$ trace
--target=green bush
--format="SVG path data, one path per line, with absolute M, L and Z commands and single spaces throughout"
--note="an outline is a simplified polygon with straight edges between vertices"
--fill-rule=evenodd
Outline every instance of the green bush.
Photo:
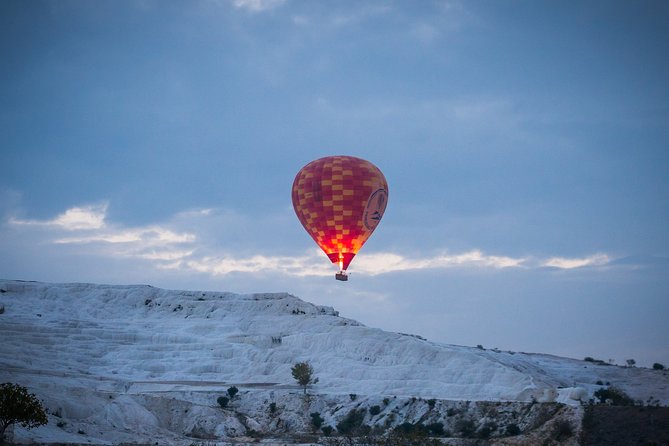
M 371 407 L 370 407 L 369 411 L 372 416 L 374 416 L 378 415 L 381 411 L 381 409 L 379 405 L 375 405 Z
M 332 434 L 333 430 L 334 429 L 330 426 L 328 425 L 321 427 L 321 430 L 325 436 L 329 436 Z
M 434 408 L 436 403 L 436 399 L 429 399 L 427 402 L 430 409 L 432 409 Z
M 663 364 L 659 363 L 654 363 L 653 365 L 653 369 L 656 370 L 664 370 L 665 368 L 665 366 Z
M 365 415 L 366 410 L 362 409 L 351 409 L 348 413 L 344 419 L 337 424 L 337 430 L 342 434 L 352 434 L 356 432 L 362 425 Z
M 592 394 L 599 400 L 599 403 L 605 403 L 609 400 L 611 400 L 612 405 L 619 406 L 634 406 L 634 401 L 622 390 L 612 386 L 607 388 L 603 388 L 599 389 Z
M 230 399 L 234 399 L 235 395 L 237 395 L 238 392 L 238 388 L 236 386 L 232 386 L 227 389 L 228 396 L 229 394 Z
M 217 398 L 217 402 L 221 408 L 226 408 L 229 401 L 229 398 L 224 396 L 221 396 Z
M 276 412 L 277 408 L 276 404 L 277 403 L 273 402 L 269 404 L 269 410 L 271 414 L 274 414 Z
M 316 412 L 310 414 L 312 427 L 313 426 L 315 429 L 319 429 L 324 421 L 324 420 L 320 415 L 320 413 Z

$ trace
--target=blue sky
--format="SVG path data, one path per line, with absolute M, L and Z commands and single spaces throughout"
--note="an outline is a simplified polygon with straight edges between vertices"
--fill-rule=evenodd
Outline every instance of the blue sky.
M 325 2 L 284 0 L 120 1 L 4 1 L 0 2 L 0 137 L 3 171 L 0 180 L 0 275 L 6 278 L 55 282 L 146 283 L 165 288 L 223 290 L 238 292 L 287 291 L 311 302 L 334 306 L 341 314 L 384 329 L 418 334 L 440 342 L 579 357 L 669 363 L 669 44 L 669 7 L 666 2 L 390 1 Z M 310 160 L 338 153 L 372 160 L 385 174 L 391 193 L 383 222 L 350 266 L 350 282 L 334 281 L 334 269 L 300 225 L 291 207 L 290 190 L 296 172 Z

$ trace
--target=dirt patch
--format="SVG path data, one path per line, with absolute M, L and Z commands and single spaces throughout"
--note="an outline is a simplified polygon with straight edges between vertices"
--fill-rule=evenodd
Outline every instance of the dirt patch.
M 669 407 L 630 407 L 595 405 L 586 407 L 583 419 L 582 439 L 581 444 L 585 446 L 627 446 L 631 445 L 660 446 L 669 446 Z

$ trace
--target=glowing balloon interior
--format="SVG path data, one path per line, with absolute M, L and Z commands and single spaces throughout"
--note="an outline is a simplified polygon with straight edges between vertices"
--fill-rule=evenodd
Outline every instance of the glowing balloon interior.
M 340 272 L 335 275 L 338 280 L 347 280 L 346 270 L 353 258 L 368 239 L 379 223 L 385 211 L 388 199 L 388 187 L 385 177 L 377 167 L 366 160 L 349 156 L 330 156 L 313 161 L 301 169 L 295 177 L 292 190 L 292 202 L 298 218 L 307 231 L 332 262 L 339 265 Z

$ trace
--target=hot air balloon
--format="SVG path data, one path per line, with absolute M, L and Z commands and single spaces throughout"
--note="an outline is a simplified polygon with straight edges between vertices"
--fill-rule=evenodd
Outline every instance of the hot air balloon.
M 347 267 L 378 225 L 385 211 L 388 199 L 388 185 L 383 173 L 370 162 L 353 156 L 328 156 L 311 162 L 302 168 L 296 175 L 292 189 L 292 201 L 297 217 L 306 230 L 331 261 L 339 266 L 339 272 L 334 276 L 339 280 L 348 280 Z

